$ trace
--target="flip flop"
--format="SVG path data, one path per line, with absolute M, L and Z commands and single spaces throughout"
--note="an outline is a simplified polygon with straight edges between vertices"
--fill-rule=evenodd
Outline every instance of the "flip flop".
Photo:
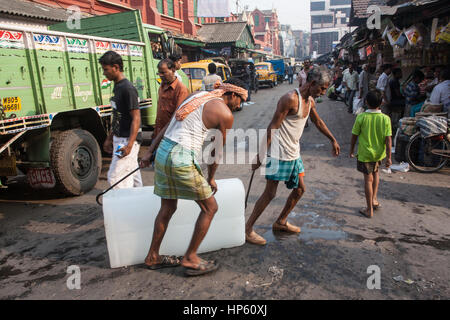
M 361 208 L 360 210 L 359 208 L 359 213 L 365 217 L 368 218 L 372 218 L 366 214 L 368 213 L 366 212 L 367 208 Z
M 150 266 L 144 263 L 144 267 L 148 269 L 153 270 L 164 268 L 173 267 L 179 266 L 181 263 L 181 257 L 171 256 L 164 255 L 166 256 L 161 256 L 162 258 L 161 262 Z
M 381 205 L 379 202 L 376 206 L 376 204 L 373 204 L 373 209 L 376 210 L 383 207 Z
M 214 271 L 218 269 L 219 265 L 215 262 L 217 261 L 207 261 L 203 260 L 198 264 L 197 268 L 187 267 L 185 267 L 185 275 L 188 276 L 197 276 L 209 273 Z

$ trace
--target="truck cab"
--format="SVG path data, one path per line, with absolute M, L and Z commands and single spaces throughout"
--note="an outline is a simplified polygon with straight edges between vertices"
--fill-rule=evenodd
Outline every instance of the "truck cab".
M 139 96 L 143 130 L 151 130 L 155 122 L 158 97 L 157 65 L 160 60 L 176 52 L 177 48 L 170 33 L 154 26 L 143 24 L 138 10 L 81 19 L 80 29 L 69 29 L 65 22 L 49 26 L 49 31 L 16 26 L 0 25 L 0 54 L 2 58 L 0 68 L 0 178 L 3 183 L 7 177 L 18 175 L 18 170 L 26 174 L 30 185 L 36 188 L 57 189 L 67 195 L 80 195 L 92 189 L 97 182 L 102 166 L 102 145 L 111 126 L 111 110 L 110 99 L 113 93 L 113 84 L 104 78 L 102 69 L 98 61 L 104 52 L 112 50 L 121 54 L 124 64 L 124 75 L 136 86 Z M 184 84 L 188 85 L 187 77 L 180 71 Z

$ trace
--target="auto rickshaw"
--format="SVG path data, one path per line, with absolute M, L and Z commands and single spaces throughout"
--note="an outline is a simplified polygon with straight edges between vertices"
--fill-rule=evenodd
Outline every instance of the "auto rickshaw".
M 260 62 L 255 65 L 257 76 L 258 74 L 258 81 L 259 85 L 268 85 L 273 88 L 273 87 L 278 85 L 277 74 L 274 69 L 272 63 L 268 62 Z
M 248 85 L 250 86 L 250 90 L 252 90 L 256 93 L 258 91 L 259 85 L 257 76 L 254 63 L 250 61 L 243 59 L 229 59 L 228 63 L 231 69 L 233 76 L 234 77 L 238 78 Z
M 215 62 L 213 60 L 201 60 L 197 62 L 190 62 L 182 64 L 181 68 L 186 75 L 188 76 L 189 80 L 189 89 L 190 93 L 201 90 L 202 82 L 203 78 L 208 74 L 208 65 L 214 62 L 217 68 L 216 74 L 220 76 L 222 79 L 224 81 L 231 78 L 232 74 L 230 69 L 228 66 L 221 63 Z

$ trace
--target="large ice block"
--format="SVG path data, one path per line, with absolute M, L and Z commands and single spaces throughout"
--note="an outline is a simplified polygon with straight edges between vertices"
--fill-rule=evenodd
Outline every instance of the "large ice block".
M 154 226 L 154 221 L 160 208 L 161 199 L 153 193 L 154 186 L 147 187 L 111 190 L 103 196 L 103 212 L 107 244 L 111 268 L 133 265 L 143 263 L 151 243 Z M 218 191 L 215 196 L 218 204 L 218 211 L 213 219 L 209 229 L 199 248 L 198 253 L 206 252 L 243 245 L 245 241 L 245 191 L 242 181 L 236 178 L 232 179 L 217 180 Z M 180 256 L 184 255 L 191 239 L 200 209 L 195 201 L 179 200 L 177 210 L 171 219 L 160 249 L 160 254 Z

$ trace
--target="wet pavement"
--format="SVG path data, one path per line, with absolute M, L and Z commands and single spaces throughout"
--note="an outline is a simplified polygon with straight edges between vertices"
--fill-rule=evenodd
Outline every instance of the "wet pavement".
M 287 220 L 301 227 L 301 234 L 285 234 L 272 231 L 272 226 L 290 193 L 281 182 L 276 197 L 257 221 L 254 229 L 269 242 L 264 246 L 246 245 L 202 254 L 202 258 L 219 260 L 220 268 L 215 273 L 197 278 L 185 278 L 181 267 L 151 271 L 138 266 L 110 269 L 102 210 L 95 202 L 95 196 L 107 187 L 106 174 L 109 159 L 105 159 L 101 177 L 94 190 L 80 197 L 64 198 L 54 194 L 28 189 L 22 179 L 17 179 L 8 190 L 0 190 L 0 299 L 289 299 L 449 299 L 450 223 L 449 199 L 450 173 L 448 168 L 434 174 L 422 174 L 415 172 L 382 174 L 379 195 L 382 208 L 376 211 L 373 219 L 367 219 L 357 212 L 365 204 L 362 176 L 356 170 L 355 160 L 348 157 L 349 145 L 354 116 L 347 113 L 344 104 L 326 99 L 317 105 L 318 111 L 341 145 L 341 157 L 332 158 L 330 142 L 311 124 L 305 130 L 301 144 L 301 150 L 306 172 L 306 192 Z M 252 96 L 254 103 L 235 113 L 234 128 L 266 129 L 280 95 L 295 87 L 286 84 L 270 89 L 262 89 Z M 216 179 L 240 178 L 247 189 L 251 174 L 250 164 L 240 165 L 225 164 L 218 168 Z M 254 178 L 248 201 L 247 219 L 265 186 L 265 178 L 258 173 Z M 381 269 L 381 289 L 367 289 L 368 268 L 375 265 Z M 79 266 L 81 274 L 80 289 L 69 289 L 67 285 L 70 276 L 67 272 L 69 266 Z M 247 141 L 236 141 L 236 152 L 252 158 Z M 143 174 L 144 185 L 153 185 L 153 169 L 144 169 Z

